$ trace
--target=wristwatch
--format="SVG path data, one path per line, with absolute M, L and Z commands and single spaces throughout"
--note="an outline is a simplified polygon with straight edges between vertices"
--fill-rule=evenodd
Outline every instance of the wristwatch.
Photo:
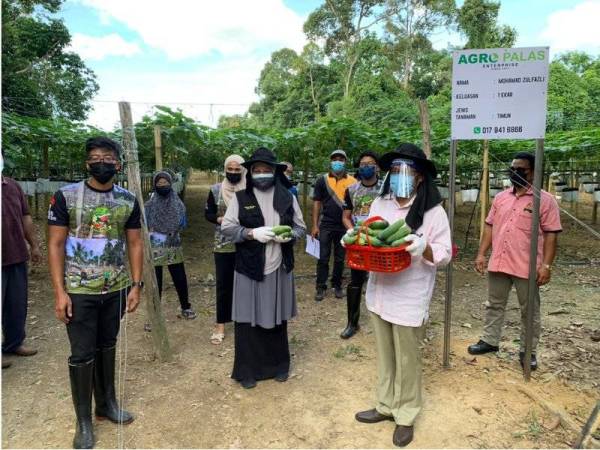
M 145 288 L 144 287 L 144 281 L 132 281 L 131 286 L 134 287 L 139 287 L 141 289 Z

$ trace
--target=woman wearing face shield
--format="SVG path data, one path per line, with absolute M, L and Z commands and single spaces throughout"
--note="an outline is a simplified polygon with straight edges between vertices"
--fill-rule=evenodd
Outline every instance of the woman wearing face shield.
M 273 378 L 283 383 L 288 378 L 290 362 L 287 331 L 287 321 L 296 315 L 297 311 L 293 273 L 294 261 L 293 245 L 297 239 L 304 236 L 306 229 L 297 200 L 289 191 L 290 184 L 284 174 L 286 166 L 278 163 L 273 153 L 266 148 L 258 148 L 249 160 L 243 164 L 248 170 L 245 190 L 238 191 L 229 204 L 221 226 L 223 234 L 236 245 L 235 273 L 233 287 L 233 299 L 232 318 L 235 323 L 235 353 L 232 377 L 245 388 L 254 388 L 257 380 Z M 276 234 L 272 227 L 286 225 L 292 229 L 290 237 Z
M 205 218 L 210 222 L 215 224 L 215 231 L 213 248 L 215 264 L 216 294 L 216 321 L 214 329 L 209 341 L 215 345 L 221 345 L 225 337 L 225 324 L 231 322 L 231 315 L 235 260 L 235 245 L 222 234 L 221 226 L 225 212 L 236 192 L 246 189 L 246 170 L 242 165 L 244 159 L 238 155 L 231 155 L 224 160 L 225 179 L 221 182 L 211 186 L 205 207 Z
M 184 263 L 180 232 L 187 224 L 185 206 L 177 194 L 172 188 L 172 177 L 167 171 L 158 171 L 153 178 L 154 192 L 150 200 L 145 204 L 145 208 L 156 275 L 160 295 L 162 290 L 163 272 L 163 267 L 167 265 L 177 292 L 181 308 L 181 317 L 187 319 L 196 319 L 196 314 L 193 310 L 189 301 L 188 286 Z M 146 323 L 145 329 L 150 332 L 150 326 Z
M 451 235 L 447 215 L 441 204 L 442 199 L 433 181 L 437 174 L 434 164 L 428 160 L 422 150 L 411 144 L 403 144 L 396 150 L 383 155 L 380 161 L 381 170 L 389 171 L 380 196 L 372 203 L 369 215 L 382 217 L 390 223 L 403 218 L 413 231 L 406 239 L 410 244 L 407 248 L 412 260 L 409 269 L 396 273 L 370 273 L 366 294 L 366 304 L 371 316 L 376 339 L 378 372 L 377 403 L 376 408 L 356 413 L 356 420 L 365 423 L 374 423 L 387 420 L 395 421 L 396 427 L 393 436 L 393 443 L 398 446 L 405 446 L 413 440 L 413 424 L 422 407 L 421 392 L 421 360 L 420 347 L 434 286 L 437 268 L 447 264 L 451 257 Z

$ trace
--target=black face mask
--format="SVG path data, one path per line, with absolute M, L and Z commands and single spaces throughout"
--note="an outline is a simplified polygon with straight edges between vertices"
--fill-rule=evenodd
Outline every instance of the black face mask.
M 512 166 L 509 170 L 509 177 L 512 184 L 516 187 L 525 187 L 529 184 L 526 179 L 527 175 L 526 169 L 520 168 L 513 169 Z
M 166 196 L 170 193 L 172 189 L 171 186 L 156 186 L 155 189 L 156 193 L 161 196 Z
M 234 173 L 226 172 L 225 177 L 226 175 L 226 178 L 230 183 L 235 184 L 239 183 L 241 180 L 241 173 Z
M 111 180 L 117 172 L 116 168 L 116 164 L 111 164 L 102 162 L 89 163 L 89 174 L 97 181 L 101 184 L 105 184 Z

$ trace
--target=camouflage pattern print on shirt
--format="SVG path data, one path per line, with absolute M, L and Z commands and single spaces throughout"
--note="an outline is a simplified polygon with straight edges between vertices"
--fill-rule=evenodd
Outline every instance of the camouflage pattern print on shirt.
M 353 184 L 347 188 L 347 192 L 350 198 L 350 205 L 348 205 L 347 198 L 345 200 L 344 209 L 352 208 L 352 218 L 354 225 L 360 220 L 365 220 L 368 218 L 371 206 L 374 200 L 379 195 L 383 183 L 380 179 L 376 184 L 372 186 L 365 186 L 360 182 Z

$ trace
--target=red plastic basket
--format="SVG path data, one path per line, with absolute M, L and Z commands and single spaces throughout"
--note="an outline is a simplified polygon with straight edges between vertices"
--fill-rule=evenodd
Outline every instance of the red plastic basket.
M 411 263 L 411 255 L 404 249 L 410 244 L 402 244 L 401 246 L 395 247 L 382 247 L 354 245 L 346 245 L 346 257 L 347 265 L 352 269 L 375 272 L 384 272 L 388 273 L 399 272 L 409 267 Z M 359 230 L 359 237 L 370 223 L 382 217 L 376 216 L 367 220 Z M 367 233 L 366 238 L 368 243 L 369 238 Z

